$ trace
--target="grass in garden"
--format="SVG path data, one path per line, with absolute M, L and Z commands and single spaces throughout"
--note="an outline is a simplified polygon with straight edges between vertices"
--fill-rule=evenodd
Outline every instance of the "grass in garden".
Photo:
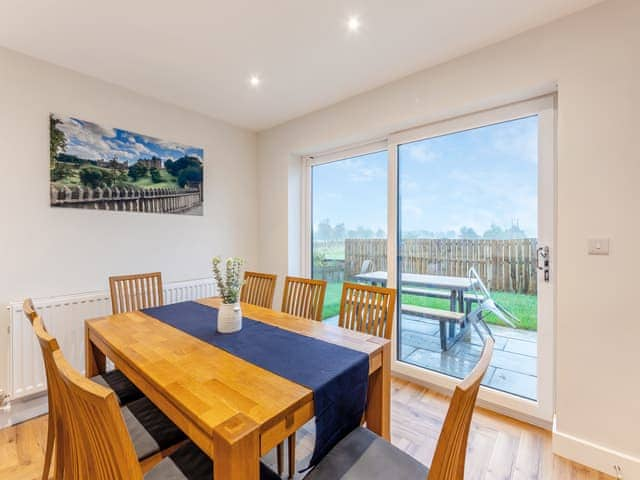
M 526 330 L 537 330 L 537 296 L 504 292 L 492 292 L 492 298 L 498 303 L 515 315 L 521 321 L 515 327 Z M 327 286 L 323 315 L 323 318 L 329 318 L 339 314 L 342 287 L 342 283 L 336 282 L 331 282 Z M 423 306 L 442 309 L 449 310 L 449 300 L 410 295 L 402 295 L 402 302 L 410 305 Z M 505 324 L 491 314 L 486 317 L 487 323 L 494 324 L 503 325 Z

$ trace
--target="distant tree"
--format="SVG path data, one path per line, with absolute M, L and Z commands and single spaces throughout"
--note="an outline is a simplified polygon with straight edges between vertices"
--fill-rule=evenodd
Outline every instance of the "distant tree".
M 511 227 L 505 230 L 505 236 L 509 239 L 519 239 L 526 238 L 527 236 L 525 231 L 521 229 L 517 221 L 513 223 L 512 223 Z
M 374 237 L 374 233 L 372 229 L 366 228 L 362 226 L 358 226 L 357 229 L 353 230 L 349 230 L 348 233 L 349 238 L 372 238 Z
M 329 219 L 324 219 L 319 222 L 316 232 L 315 236 L 317 240 L 323 241 L 327 241 L 332 240 L 334 236 L 334 232 Z
M 164 162 L 164 164 L 165 170 L 170 174 L 174 176 L 175 176 L 173 172 L 174 172 L 174 161 L 171 159 L 169 159 Z
M 60 162 L 56 162 L 55 166 L 51 171 L 51 181 L 57 181 L 62 180 L 70 175 L 72 168 L 68 165 Z
M 346 237 L 346 230 L 344 222 L 336 225 L 333 229 L 333 236 L 335 240 L 344 240 Z
M 52 168 L 55 166 L 57 155 L 65 149 L 67 144 L 66 138 L 64 134 L 57 126 L 63 122 L 52 115 L 50 115 L 50 167 Z
M 141 162 L 136 162 L 135 164 L 129 167 L 128 172 L 129 176 L 134 182 L 143 177 L 147 175 L 148 168 L 140 163 Z
M 118 174 L 117 181 L 120 182 L 127 182 L 129 177 L 127 172 L 123 170 Z
M 495 224 L 491 224 L 490 228 L 484 232 L 483 237 L 483 238 L 488 239 L 502 239 L 504 236 L 504 230 L 499 226 Z
M 151 179 L 153 183 L 160 183 L 164 180 L 163 179 L 160 172 L 157 168 L 151 168 L 150 171 Z
M 385 238 L 386 236 L 386 235 L 385 231 L 380 228 L 376 231 L 375 236 L 377 238 Z
M 96 167 L 91 166 L 79 169 L 79 176 L 81 183 L 85 186 L 93 188 L 97 188 L 103 181 L 103 171 Z
M 102 183 L 109 187 L 113 185 L 116 179 L 116 174 L 114 171 L 110 170 L 106 170 L 102 169 L 101 171 L 102 177 Z
M 188 183 L 202 183 L 202 168 L 200 167 L 191 166 L 181 170 L 178 176 L 178 183 L 180 187 L 184 187 Z
M 463 239 L 475 239 L 480 238 L 473 228 L 465 226 L 464 226 L 460 228 L 460 230 L 459 237 Z

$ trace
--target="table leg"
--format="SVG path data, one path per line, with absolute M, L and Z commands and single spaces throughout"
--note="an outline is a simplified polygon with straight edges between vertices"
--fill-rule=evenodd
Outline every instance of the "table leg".
M 260 462 L 259 431 L 255 422 L 241 414 L 237 414 L 216 428 L 216 434 L 213 440 L 214 472 L 213 479 L 246 480 L 259 480 L 260 474 Z
M 458 300 L 458 312 L 463 312 L 465 311 L 464 298 L 464 289 L 463 291 L 462 289 L 457 292 Z
M 106 371 L 106 357 L 90 340 L 88 325 L 85 323 L 85 373 L 86 377 L 90 378 Z
M 391 343 L 386 343 L 382 348 L 382 366 L 369 377 L 368 397 L 368 401 L 365 415 L 368 428 L 387 440 L 390 440 L 390 396 L 391 374 Z
M 457 301 L 456 303 L 457 297 L 457 290 L 451 290 L 450 303 L 450 311 L 454 312 L 456 311 Z M 453 322 L 448 322 L 449 326 L 448 331 L 449 338 L 454 338 L 455 334 L 455 323 Z

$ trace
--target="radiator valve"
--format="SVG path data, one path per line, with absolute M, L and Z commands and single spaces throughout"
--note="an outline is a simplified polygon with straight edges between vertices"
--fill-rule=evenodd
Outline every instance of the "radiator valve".
M 0 411 L 5 411 L 9 409 L 10 407 L 10 398 L 9 394 L 0 389 Z

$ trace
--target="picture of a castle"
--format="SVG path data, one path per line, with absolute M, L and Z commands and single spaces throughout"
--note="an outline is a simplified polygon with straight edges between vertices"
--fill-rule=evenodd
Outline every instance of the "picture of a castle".
M 148 213 L 176 213 L 194 215 L 203 215 L 203 149 L 184 145 L 120 129 L 103 127 L 97 124 L 75 118 L 50 114 L 50 191 L 51 205 L 56 207 L 143 212 Z

